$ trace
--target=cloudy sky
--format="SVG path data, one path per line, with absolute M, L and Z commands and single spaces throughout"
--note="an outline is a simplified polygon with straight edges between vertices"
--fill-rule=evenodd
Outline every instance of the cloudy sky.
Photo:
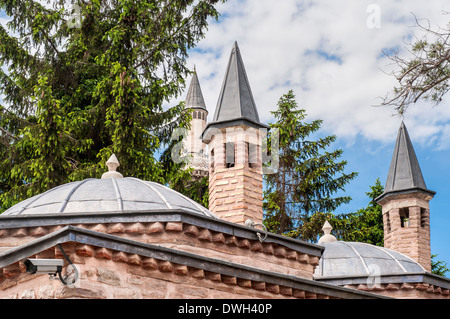
M 308 120 L 323 119 L 321 134 L 335 134 L 338 139 L 334 147 L 344 149 L 343 158 L 348 161 L 348 171 L 356 171 L 360 175 L 346 187 L 346 193 L 354 199 L 350 204 L 339 208 L 337 213 L 352 212 L 367 205 L 368 199 L 365 194 L 378 177 L 384 186 L 398 129 L 402 119 L 409 130 L 428 188 L 437 192 L 431 203 L 432 253 L 450 264 L 450 254 L 448 230 L 450 226 L 450 216 L 446 214 L 450 206 L 450 188 L 447 184 L 450 174 L 450 108 L 449 97 L 438 107 L 422 102 L 410 108 L 404 117 L 395 116 L 393 108 L 377 107 L 385 95 L 392 90 L 396 80 L 389 74 L 395 65 L 383 54 L 383 50 L 395 50 L 407 57 L 406 47 L 413 37 L 422 35 L 416 26 L 415 17 L 424 23 L 427 18 L 433 27 L 446 27 L 450 21 L 450 16 L 443 13 L 450 10 L 450 3 L 446 0 L 353 1 L 349 0 L 332 1 L 270 0 L 230 0 L 218 6 L 221 16 L 218 22 L 212 21 L 206 36 L 191 53 L 188 62 L 192 68 L 195 64 L 209 113 L 209 120 L 213 116 L 229 55 L 234 41 L 238 42 L 261 120 L 267 123 L 273 120 L 270 111 L 275 110 L 278 99 L 291 88 L 296 95 L 298 104 L 307 111 Z

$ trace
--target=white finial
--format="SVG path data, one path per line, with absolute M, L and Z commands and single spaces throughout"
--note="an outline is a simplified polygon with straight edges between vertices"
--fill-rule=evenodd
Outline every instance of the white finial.
M 332 227 L 328 221 L 325 221 L 324 225 L 322 229 L 324 233 L 324 235 L 319 239 L 318 244 L 322 244 L 330 242 L 333 242 L 337 241 L 336 237 L 332 235 L 331 234 Z
M 323 233 L 329 235 L 331 233 L 332 227 L 328 221 L 326 220 L 322 229 L 325 232 Z
M 107 178 L 123 178 L 123 175 L 115 170 L 120 166 L 120 164 L 115 154 L 112 154 L 111 156 L 106 163 L 106 165 L 108 168 L 108 172 L 107 172 L 102 175 L 102 179 Z
M 120 165 L 116 156 L 114 155 L 116 154 L 112 154 L 111 156 L 106 163 L 107 168 L 108 166 L 109 171 L 116 171 L 117 167 L 121 166 Z

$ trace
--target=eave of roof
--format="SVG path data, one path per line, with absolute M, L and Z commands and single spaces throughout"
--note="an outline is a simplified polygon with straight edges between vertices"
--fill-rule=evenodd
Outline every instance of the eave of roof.
M 377 275 L 376 279 L 378 284 L 401 283 L 425 283 L 438 286 L 446 289 L 450 289 L 450 279 L 440 276 L 425 271 L 423 272 L 403 274 Z M 373 275 L 368 276 L 363 274 L 362 276 L 331 276 L 325 277 L 315 278 L 316 281 L 342 286 L 347 285 L 353 285 L 366 284 L 375 280 Z
M 108 234 L 101 233 L 94 231 L 80 228 L 69 225 L 59 230 L 27 243 L 4 252 L 0 253 L 0 268 L 7 266 L 55 246 L 60 243 L 71 242 L 96 246 L 157 259 L 167 261 L 221 274 L 257 281 L 262 281 L 331 296 L 339 298 L 385 298 L 379 295 L 336 286 L 311 280 L 301 278 L 263 270 L 234 263 L 202 256 L 170 248 L 140 242 Z
M 95 213 L 81 215 L 77 214 L 64 214 L 58 215 L 52 214 L 39 216 L 37 215 L 29 215 L 23 216 L 19 215 L 5 216 L 0 219 L 0 229 L 7 229 L 27 227 L 34 227 L 54 225 L 86 224 L 121 223 L 154 222 L 180 222 L 201 227 L 239 237 L 246 238 L 250 240 L 258 240 L 256 232 L 260 230 L 229 222 L 219 219 L 215 219 L 185 210 L 175 209 L 170 210 L 156 211 L 120 212 L 105 212 L 94 214 Z M 300 252 L 320 257 L 325 248 L 323 246 L 302 241 L 271 233 L 268 233 L 265 242 L 279 244 Z

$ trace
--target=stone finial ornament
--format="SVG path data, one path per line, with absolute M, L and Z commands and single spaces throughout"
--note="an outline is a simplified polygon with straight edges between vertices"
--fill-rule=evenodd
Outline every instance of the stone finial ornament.
M 108 168 L 108 172 L 105 172 L 102 176 L 101 178 L 103 179 L 108 178 L 123 178 L 123 175 L 115 170 L 120 166 L 120 164 L 115 154 L 112 154 L 111 156 L 106 163 L 106 165 Z
M 324 235 L 319 239 L 318 244 L 322 244 L 330 242 L 336 242 L 337 240 L 335 236 L 331 235 L 331 233 L 332 227 L 328 221 L 325 221 L 324 225 L 322 229 L 324 231 Z

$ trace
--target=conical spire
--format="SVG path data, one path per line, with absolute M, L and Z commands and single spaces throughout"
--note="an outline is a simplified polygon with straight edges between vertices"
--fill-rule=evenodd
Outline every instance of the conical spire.
M 194 72 L 186 98 L 185 103 L 186 108 L 199 108 L 205 110 L 206 110 L 206 106 L 204 100 L 199 82 L 195 68 L 194 67 Z
M 268 128 L 267 125 L 260 123 L 258 112 L 252 93 L 245 69 L 243 61 L 237 42 L 235 42 L 232 49 L 221 90 L 212 122 L 208 124 L 203 134 L 204 139 L 208 140 L 208 130 L 213 127 L 219 128 L 230 127 L 236 125 L 245 125 L 257 128 Z
M 259 123 L 259 117 L 254 99 L 251 90 L 240 52 L 237 42 L 235 42 L 233 46 L 219 98 L 213 119 L 214 122 L 225 121 L 231 120 L 243 117 L 254 122 Z
M 400 126 L 388 175 L 385 187 L 385 191 L 383 195 L 414 190 L 421 190 L 434 195 L 434 192 L 427 189 L 415 152 L 407 130 L 405 124 L 402 122 Z

